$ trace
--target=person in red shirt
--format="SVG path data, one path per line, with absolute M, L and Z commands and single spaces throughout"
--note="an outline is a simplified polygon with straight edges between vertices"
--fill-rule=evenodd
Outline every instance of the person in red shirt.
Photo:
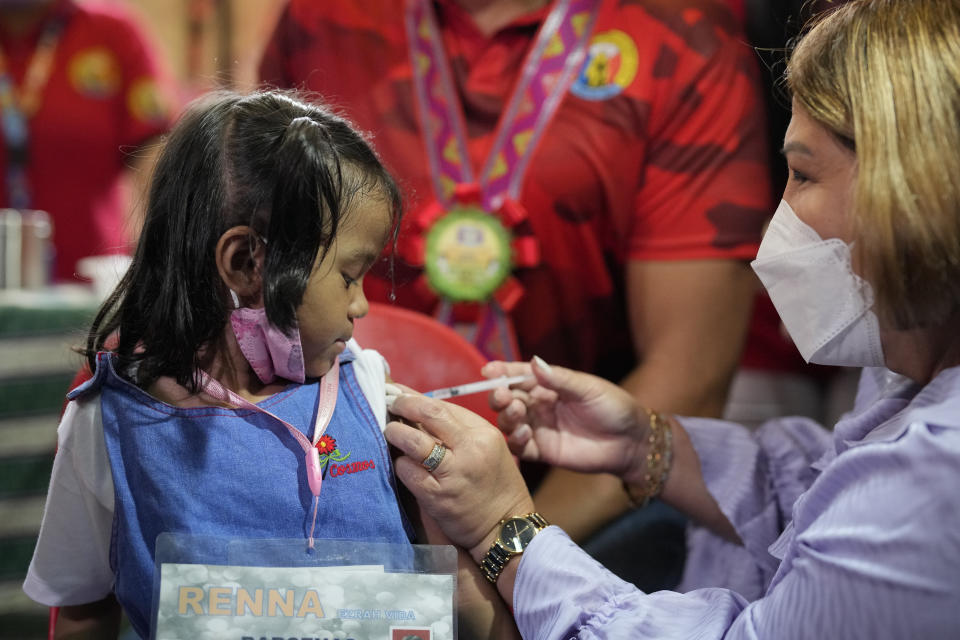
M 752 52 L 744 43 L 740 25 L 725 4 L 708 0 L 600 0 L 581 65 L 529 160 L 517 199 L 525 214 L 512 233 L 537 238 L 540 260 L 513 270 L 524 292 L 510 313 L 522 358 L 538 355 L 550 363 L 589 371 L 619 382 L 649 406 L 690 415 L 720 415 L 730 380 L 740 359 L 756 285 L 746 263 L 756 255 L 763 223 L 772 211 L 763 110 Z M 316 90 L 372 135 L 377 149 L 408 191 L 407 210 L 399 245 L 420 234 L 417 215 L 436 201 L 404 15 L 416 1 L 371 0 L 337 3 L 290 0 L 266 48 L 259 72 L 265 84 Z M 558 4 L 542 0 L 431 1 L 456 99 L 461 104 L 469 163 L 479 172 L 496 141 L 497 128 L 537 34 Z M 535 496 L 543 515 L 580 541 L 629 506 L 618 481 L 608 476 L 584 476 L 551 469 Z M 367 296 L 433 314 L 438 298 L 420 283 L 421 267 L 401 250 L 392 267 L 368 275 Z
M 106 4 L 68 0 L 24 0 L 0 3 L 0 103 L 3 119 L 0 155 L 0 206 L 47 211 L 52 219 L 54 252 L 52 274 L 53 281 L 74 281 L 77 261 L 86 256 L 125 253 L 136 225 L 129 221 L 123 178 L 128 168 L 137 162 L 138 149 L 167 129 L 171 116 L 170 92 L 156 55 L 132 17 L 118 3 Z

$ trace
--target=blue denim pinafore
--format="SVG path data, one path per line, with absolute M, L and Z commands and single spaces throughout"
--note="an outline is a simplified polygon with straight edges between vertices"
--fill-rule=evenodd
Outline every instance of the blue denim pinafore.
M 159 533 L 170 532 L 230 538 L 286 538 L 307 540 L 312 520 L 313 497 L 308 485 L 302 448 L 284 426 L 269 416 L 249 410 L 212 407 L 178 408 L 157 400 L 117 374 L 109 354 L 100 353 L 94 378 L 70 393 L 70 398 L 100 391 L 105 440 L 115 487 L 115 512 L 110 557 L 116 580 L 113 590 L 140 636 L 149 636 L 155 566 L 155 543 Z M 340 383 L 335 410 L 324 437 L 332 453 L 324 467 L 315 536 L 320 546 L 324 538 L 400 543 L 410 543 L 413 531 L 399 504 L 388 447 L 354 375 L 351 354 L 341 355 Z M 301 385 L 294 384 L 258 404 L 311 436 L 319 397 L 319 382 L 314 381 Z

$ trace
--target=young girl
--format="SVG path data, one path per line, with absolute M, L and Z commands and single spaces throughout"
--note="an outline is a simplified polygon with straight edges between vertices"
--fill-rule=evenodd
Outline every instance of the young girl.
M 367 143 L 342 119 L 289 93 L 263 92 L 245 96 L 217 92 L 192 105 L 171 134 L 155 170 L 144 228 L 130 269 L 95 319 L 87 347 L 93 378 L 73 392 L 59 430 L 59 447 L 38 544 L 23 589 L 40 603 L 61 607 L 58 634 L 83 625 L 115 635 L 120 603 L 138 634 L 150 634 L 156 538 L 164 531 L 235 538 L 338 538 L 406 543 L 415 535 L 399 503 L 388 450 L 381 433 L 385 421 L 384 364 L 376 353 L 360 351 L 351 340 L 354 320 L 368 311 L 361 283 L 396 228 L 401 209 L 398 188 Z M 461 574 L 460 583 L 475 589 L 484 582 Z M 482 595 L 499 603 L 491 589 Z

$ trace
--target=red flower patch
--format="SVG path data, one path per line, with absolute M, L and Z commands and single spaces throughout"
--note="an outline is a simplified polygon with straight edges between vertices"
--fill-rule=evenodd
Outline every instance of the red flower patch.
M 334 438 L 328 435 L 323 435 L 317 443 L 316 447 L 321 454 L 329 454 L 336 450 L 337 446 Z

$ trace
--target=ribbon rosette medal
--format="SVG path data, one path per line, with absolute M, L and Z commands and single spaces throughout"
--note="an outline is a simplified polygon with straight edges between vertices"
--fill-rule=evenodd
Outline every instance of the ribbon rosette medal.
M 531 45 L 512 94 L 501 115 L 491 150 L 477 178 L 471 165 L 463 115 L 430 0 L 407 0 L 406 26 L 420 127 L 423 135 L 436 201 L 415 216 L 414 225 L 420 237 L 406 237 L 404 256 L 411 264 L 423 265 L 428 286 L 440 299 L 438 317 L 464 332 L 463 321 L 472 326 L 464 330 L 488 358 L 516 359 L 518 354 L 507 314 L 522 296 L 522 287 L 510 274 L 512 268 L 533 266 L 539 262 L 539 248 L 533 235 L 511 237 L 510 230 L 527 215 L 518 202 L 525 172 L 540 139 L 583 63 L 586 46 L 600 7 L 600 0 L 556 0 Z
M 408 263 L 424 267 L 420 282 L 441 300 L 437 317 L 464 334 L 489 358 L 517 359 L 516 343 L 506 317 L 522 296 L 523 287 L 512 274 L 512 269 L 535 266 L 539 261 L 539 243 L 532 234 L 512 234 L 512 229 L 527 217 L 525 210 L 509 198 L 492 214 L 482 208 L 480 190 L 476 185 L 458 185 L 454 190 L 452 203 L 447 209 L 435 202 L 411 217 L 411 228 L 399 246 L 400 253 Z

